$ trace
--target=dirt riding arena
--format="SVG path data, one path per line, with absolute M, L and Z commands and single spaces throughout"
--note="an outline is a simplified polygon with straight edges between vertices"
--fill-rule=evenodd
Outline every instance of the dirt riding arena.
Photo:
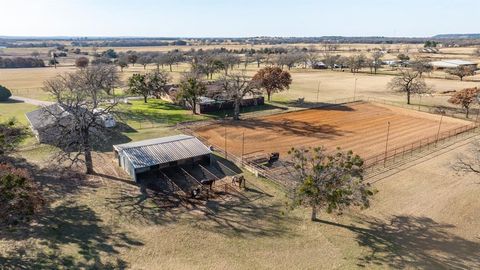
M 436 136 L 439 129 L 443 132 L 466 126 L 472 123 L 465 121 L 444 116 L 440 126 L 441 116 L 376 103 L 359 102 L 343 105 L 305 110 L 243 120 L 237 122 L 229 121 L 201 127 L 194 129 L 194 133 L 216 147 L 225 149 L 225 140 L 227 152 L 241 158 L 243 152 L 245 158 L 273 152 L 280 152 L 280 158 L 285 157 L 292 147 L 325 146 L 329 151 L 339 147 L 346 150 L 351 150 L 363 157 L 369 157 L 382 154 L 385 150 L 388 122 L 390 126 L 388 148 L 402 147 L 428 137 Z

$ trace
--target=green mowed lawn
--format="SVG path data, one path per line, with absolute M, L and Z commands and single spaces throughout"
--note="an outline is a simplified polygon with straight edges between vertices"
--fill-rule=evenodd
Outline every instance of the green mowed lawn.
M 0 121 L 5 121 L 14 118 L 20 123 L 26 125 L 28 124 L 28 121 L 25 115 L 25 113 L 32 111 L 38 108 L 38 106 L 33 105 L 22 102 L 12 101 L 8 101 L 6 102 L 0 102 Z
M 191 112 L 171 103 L 158 99 L 148 99 L 147 104 L 142 100 L 130 100 L 129 104 L 120 104 L 116 109 L 119 120 L 124 122 L 133 128 L 139 128 L 152 127 L 152 124 L 174 125 L 181 122 L 203 120 L 207 118 L 205 116 L 195 115 Z

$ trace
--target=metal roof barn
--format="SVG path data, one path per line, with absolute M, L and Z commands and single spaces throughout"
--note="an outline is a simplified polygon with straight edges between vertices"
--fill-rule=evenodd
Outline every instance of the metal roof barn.
M 169 167 L 178 165 L 180 161 L 191 160 L 205 156 L 209 156 L 213 152 L 195 137 L 187 135 L 177 135 L 166 137 L 130 143 L 113 146 L 119 161 L 119 165 L 125 169 L 130 175 L 136 179 L 137 174 L 143 172 L 148 171 L 157 167 Z
M 472 62 L 458 59 L 450 59 L 452 60 L 448 60 L 434 61 L 430 63 L 434 68 L 456 68 L 460 66 L 477 66 L 477 64 Z

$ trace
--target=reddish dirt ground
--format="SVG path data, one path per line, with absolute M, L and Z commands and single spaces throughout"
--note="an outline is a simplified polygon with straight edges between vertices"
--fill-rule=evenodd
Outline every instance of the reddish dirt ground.
M 240 157 L 242 153 L 242 138 L 244 133 L 244 153 L 246 157 L 264 153 L 279 152 L 284 158 L 292 147 L 324 146 L 331 151 L 337 147 L 347 150 L 351 150 L 364 157 L 382 154 L 385 149 L 388 122 L 390 122 L 389 149 L 406 145 L 428 137 L 437 136 L 441 116 L 380 104 L 362 102 L 341 106 L 313 109 L 248 119 L 236 122 L 230 121 L 201 127 L 194 129 L 194 133 L 216 147 L 225 148 L 225 130 L 227 135 L 227 152 Z M 442 132 L 469 125 L 470 122 L 443 116 L 441 127 Z

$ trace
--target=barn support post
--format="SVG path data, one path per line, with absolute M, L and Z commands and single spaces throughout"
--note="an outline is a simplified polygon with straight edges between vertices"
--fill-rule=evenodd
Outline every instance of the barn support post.
M 225 124 L 225 136 L 224 134 L 225 138 L 225 159 L 228 159 L 227 144 L 227 128 Z

